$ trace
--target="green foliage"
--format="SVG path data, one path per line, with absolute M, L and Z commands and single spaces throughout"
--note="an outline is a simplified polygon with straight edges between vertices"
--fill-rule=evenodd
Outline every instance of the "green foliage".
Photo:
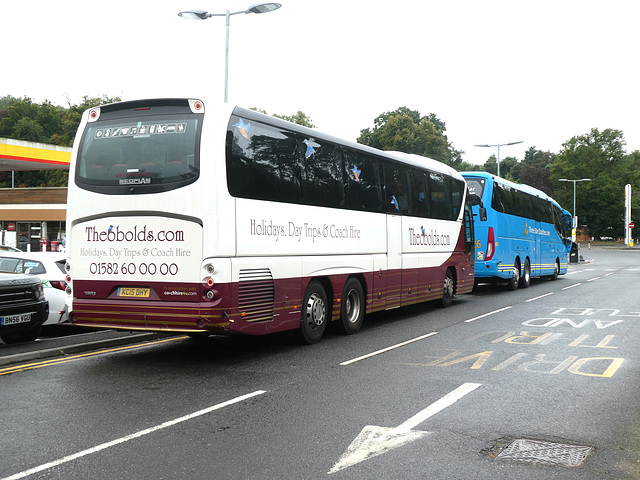
M 406 107 L 401 107 L 394 111 L 383 113 L 374 120 L 374 129 L 369 128 L 362 130 L 360 137 L 356 140 L 362 144 L 383 150 L 399 151 L 429 157 L 457 168 L 462 165 L 462 152 L 455 150 L 449 142 L 445 134 L 446 128 L 445 123 L 440 120 L 432 113 L 424 117 L 417 111 L 411 110 Z
M 586 225 L 590 234 L 596 237 L 622 237 L 624 233 L 624 184 L 631 183 L 634 191 L 640 188 L 638 152 L 626 156 L 624 150 L 625 141 L 621 130 L 607 129 L 601 132 L 594 128 L 588 134 L 574 137 L 562 145 L 563 149 L 553 164 L 551 172 L 551 180 L 556 182 L 555 198 L 568 209 L 573 209 L 574 182 L 559 182 L 560 178 L 571 179 L 579 179 L 588 178 L 592 181 L 576 183 L 575 189 L 576 207 L 580 225 Z
M 531 147 L 525 152 L 525 156 L 522 162 L 518 162 L 510 169 L 508 178 L 517 183 L 521 183 L 529 185 L 539 189 L 553 197 L 553 185 L 550 178 L 551 167 L 555 159 L 556 155 L 549 152 L 538 151 L 535 147 Z
M 315 126 L 312 122 L 311 118 L 306 115 L 305 113 L 299 110 L 293 115 L 284 115 L 274 114 L 273 116 L 296 124 L 310 128 L 315 128 Z
M 26 97 L 21 99 L 9 95 L 0 98 L 0 137 L 32 142 L 45 143 L 63 146 L 72 146 L 83 113 L 86 109 L 99 105 L 119 101 L 119 97 L 91 97 L 85 96 L 80 104 L 74 105 L 69 104 L 68 108 L 57 106 L 48 101 L 38 104 Z M 14 186 L 38 187 L 45 186 L 66 186 L 68 181 L 68 172 L 60 170 L 48 170 L 44 171 L 14 172 Z M 12 186 L 11 172 L 0 172 L 0 187 L 4 188 Z
M 303 126 L 310 128 L 316 128 L 312 121 L 310 117 L 300 110 L 298 110 L 294 115 L 288 115 L 274 114 L 271 116 L 278 118 L 297 124 Z M 268 114 L 266 110 L 255 107 L 250 108 L 250 109 L 266 115 Z

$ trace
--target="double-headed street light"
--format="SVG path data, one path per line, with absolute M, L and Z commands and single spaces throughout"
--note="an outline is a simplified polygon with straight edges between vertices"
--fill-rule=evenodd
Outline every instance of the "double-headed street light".
M 479 147 L 496 147 L 498 148 L 497 153 L 497 176 L 500 177 L 500 147 L 502 146 L 506 146 L 518 144 L 523 143 L 523 141 L 515 141 L 517 142 L 512 142 L 501 144 L 495 144 L 491 145 L 487 144 L 474 145 L 474 146 Z
M 232 12 L 228 10 L 224 13 L 211 13 L 199 10 L 184 11 L 177 14 L 183 18 L 198 20 L 204 20 L 216 16 L 224 16 L 226 19 L 226 34 L 225 57 L 225 74 L 224 97 L 224 102 L 226 103 L 228 99 L 228 69 L 229 47 L 229 32 L 230 16 L 238 14 L 261 13 L 267 13 L 279 9 L 282 5 L 279 3 L 264 3 L 253 5 L 242 11 Z

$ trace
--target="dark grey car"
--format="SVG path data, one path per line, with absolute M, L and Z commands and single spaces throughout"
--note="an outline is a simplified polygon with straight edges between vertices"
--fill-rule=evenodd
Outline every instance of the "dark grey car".
M 19 274 L 0 273 L 0 337 L 5 343 L 9 344 L 22 342 L 33 341 L 39 336 L 42 324 L 48 319 L 49 307 L 44 295 L 43 285 L 38 277 Z

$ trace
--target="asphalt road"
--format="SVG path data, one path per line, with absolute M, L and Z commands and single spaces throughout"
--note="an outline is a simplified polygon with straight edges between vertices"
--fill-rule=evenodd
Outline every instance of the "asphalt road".
M 83 333 L 80 337 L 63 337 L 65 354 L 52 356 L 61 339 L 48 338 L 31 345 L 30 352 L 11 350 L 18 346 L 0 345 L 0 429 L 0 480 L 24 478 L 45 479 L 283 479 L 416 479 L 640 479 L 640 348 L 640 301 L 635 286 L 640 280 L 640 250 L 595 249 L 581 253 L 590 263 L 575 265 L 557 281 L 533 280 L 530 288 L 509 292 L 498 286 L 481 286 L 471 295 L 459 297 L 448 310 L 428 304 L 368 316 L 361 332 L 354 336 L 327 335 L 319 345 L 299 346 L 289 334 L 264 337 L 215 337 L 197 342 L 182 336 L 142 337 L 119 333 L 121 345 L 95 344 L 114 332 Z M 15 355 L 32 355 L 49 350 L 48 358 L 16 361 Z

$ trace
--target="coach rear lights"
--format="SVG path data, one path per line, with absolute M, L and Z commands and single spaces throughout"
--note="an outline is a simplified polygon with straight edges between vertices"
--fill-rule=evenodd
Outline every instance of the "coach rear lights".
M 204 113 L 204 105 L 202 101 L 194 99 L 191 99 L 187 102 L 189 102 L 189 106 L 192 112 L 195 113 Z
M 216 284 L 216 280 L 214 276 L 218 272 L 216 266 L 211 263 L 203 263 L 202 268 L 202 274 L 203 276 L 202 281 L 203 289 L 202 296 L 204 300 L 209 301 L 213 301 L 216 297 L 217 291 L 213 288 Z
M 71 295 L 72 293 L 71 283 L 72 279 L 70 274 L 65 275 L 65 281 L 61 283 L 65 283 L 65 289 L 64 287 L 65 292 L 67 295 Z M 70 265 L 67 263 L 65 266 L 65 269 L 68 273 L 70 270 Z
M 494 231 L 492 227 L 489 227 L 488 231 L 487 248 L 486 252 L 485 261 L 487 261 L 491 260 L 495 252 L 495 244 Z
M 98 107 L 94 107 L 96 108 L 92 108 L 89 112 L 88 119 L 89 122 L 94 122 L 98 120 L 100 116 L 100 108 Z

